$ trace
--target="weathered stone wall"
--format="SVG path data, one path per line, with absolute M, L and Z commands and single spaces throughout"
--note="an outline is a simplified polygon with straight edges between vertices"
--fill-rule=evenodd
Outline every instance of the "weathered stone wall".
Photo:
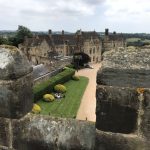
M 50 72 L 42 76 L 35 79 L 34 80 L 34 85 L 37 84 L 39 84 L 47 80 L 51 77 L 56 75 L 62 71 L 64 69 L 62 68 L 58 68 L 57 70 Z
M 20 118 L 30 111 L 32 107 L 32 100 L 31 102 L 32 96 L 32 68 L 29 64 L 29 62 L 25 59 L 23 54 L 16 48 L 14 47 L 4 46 L 0 46 L 0 72 L 0 117 L 11 118 Z
M 136 135 L 132 134 L 134 135 L 128 134 L 130 135 L 126 134 L 126 135 L 124 134 L 108 132 L 104 132 L 99 130 L 96 130 L 96 140 L 95 144 L 96 146 L 95 150 L 149 150 L 149 145 L 148 147 L 144 140 L 145 139 L 140 138 Z
M 84 53 L 85 53 L 90 56 L 91 60 L 91 63 L 97 63 L 101 62 L 101 58 L 102 48 L 102 44 L 100 40 L 98 39 L 100 38 L 95 39 L 91 38 L 93 39 L 88 39 L 84 41 L 84 47 L 83 45 Z
M 13 122 L 13 132 L 14 138 L 13 143 L 13 147 L 18 150 L 37 150 L 35 149 L 42 150 L 82 150 L 80 149 L 86 150 L 90 150 L 94 149 L 95 141 L 95 124 L 84 121 L 79 121 L 71 119 L 52 118 L 48 116 L 33 115 L 29 115 L 24 118 Z
M 62 71 L 65 66 L 71 64 L 72 60 L 71 58 L 66 58 L 68 59 L 60 60 L 54 60 L 52 64 L 48 66 L 50 67 L 49 68 L 50 72 L 34 80 L 34 84 L 39 84 L 47 80 L 51 77 Z
M 108 150 L 112 148 L 118 150 L 122 149 L 135 150 L 140 150 L 138 149 L 147 150 L 149 146 L 148 140 L 150 137 L 150 127 L 149 129 L 150 114 L 149 110 L 150 92 L 149 76 L 150 70 L 150 51 L 147 49 L 143 50 L 137 49 L 127 49 L 123 50 L 119 49 L 120 50 L 105 52 L 103 59 L 102 66 L 97 74 L 97 87 L 96 96 L 97 100 L 96 109 L 96 128 L 99 130 L 97 136 L 96 141 L 96 145 L 100 145 L 101 149 Z M 140 94 L 139 89 L 143 90 Z M 110 147 L 106 146 L 110 143 Z M 140 143 L 142 142 L 144 144 L 137 144 Z M 135 135 L 134 138 L 131 136 Z

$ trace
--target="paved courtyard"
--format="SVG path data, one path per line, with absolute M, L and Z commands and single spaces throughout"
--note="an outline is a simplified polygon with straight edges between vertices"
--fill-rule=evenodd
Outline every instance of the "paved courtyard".
M 91 65 L 95 68 L 93 69 L 88 69 L 88 68 L 80 70 L 77 73 L 76 71 L 76 75 L 85 76 L 89 78 L 89 82 L 82 99 L 80 107 L 78 111 L 76 119 L 81 120 L 86 120 L 95 122 L 96 120 L 95 110 L 96 106 L 96 78 L 97 72 L 101 65 L 99 64 L 93 64 L 95 65 Z

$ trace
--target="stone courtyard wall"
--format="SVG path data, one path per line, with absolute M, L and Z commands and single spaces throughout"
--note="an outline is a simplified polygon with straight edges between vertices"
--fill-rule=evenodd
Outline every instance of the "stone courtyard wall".
M 100 69 L 97 74 L 97 84 L 96 96 L 97 100 L 96 109 L 96 122 L 97 134 L 96 143 L 99 145 L 96 147 L 100 147 L 104 150 L 112 150 L 110 149 L 122 150 L 126 149 L 131 150 L 148 150 L 150 145 L 149 144 L 149 140 L 150 130 L 149 125 L 150 117 L 150 113 L 149 109 L 150 105 L 150 81 L 149 83 L 150 75 L 150 50 L 146 49 L 145 50 L 135 49 L 126 49 L 124 50 L 111 51 L 104 53 L 104 58 Z M 141 90 L 141 93 L 138 91 Z

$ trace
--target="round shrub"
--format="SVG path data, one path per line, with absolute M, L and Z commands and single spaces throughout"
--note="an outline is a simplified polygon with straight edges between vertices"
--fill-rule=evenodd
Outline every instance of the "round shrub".
M 35 104 L 34 104 L 32 109 L 32 113 L 40 113 L 41 111 L 41 107 L 39 105 Z
M 49 94 L 45 94 L 43 97 L 44 101 L 49 102 L 54 101 L 54 99 L 55 99 L 53 95 Z
M 60 84 L 59 84 L 55 86 L 54 89 L 55 91 L 61 93 L 65 93 L 67 90 L 65 86 Z
M 73 75 L 72 78 L 73 80 L 78 81 L 80 80 L 80 77 L 79 76 Z

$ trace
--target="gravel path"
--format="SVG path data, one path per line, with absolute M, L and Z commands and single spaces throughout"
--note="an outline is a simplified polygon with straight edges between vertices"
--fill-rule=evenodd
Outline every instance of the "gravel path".
M 95 69 L 88 69 L 88 68 L 80 70 L 77 73 L 76 71 L 76 75 L 85 76 L 89 78 L 89 82 L 82 99 L 80 107 L 78 111 L 76 119 L 81 120 L 86 120 L 95 122 L 96 120 L 95 110 L 96 106 L 96 96 L 95 98 L 96 92 L 96 78 L 97 72 L 101 65 L 99 64 L 95 64 L 91 66 L 95 67 L 93 68 Z

